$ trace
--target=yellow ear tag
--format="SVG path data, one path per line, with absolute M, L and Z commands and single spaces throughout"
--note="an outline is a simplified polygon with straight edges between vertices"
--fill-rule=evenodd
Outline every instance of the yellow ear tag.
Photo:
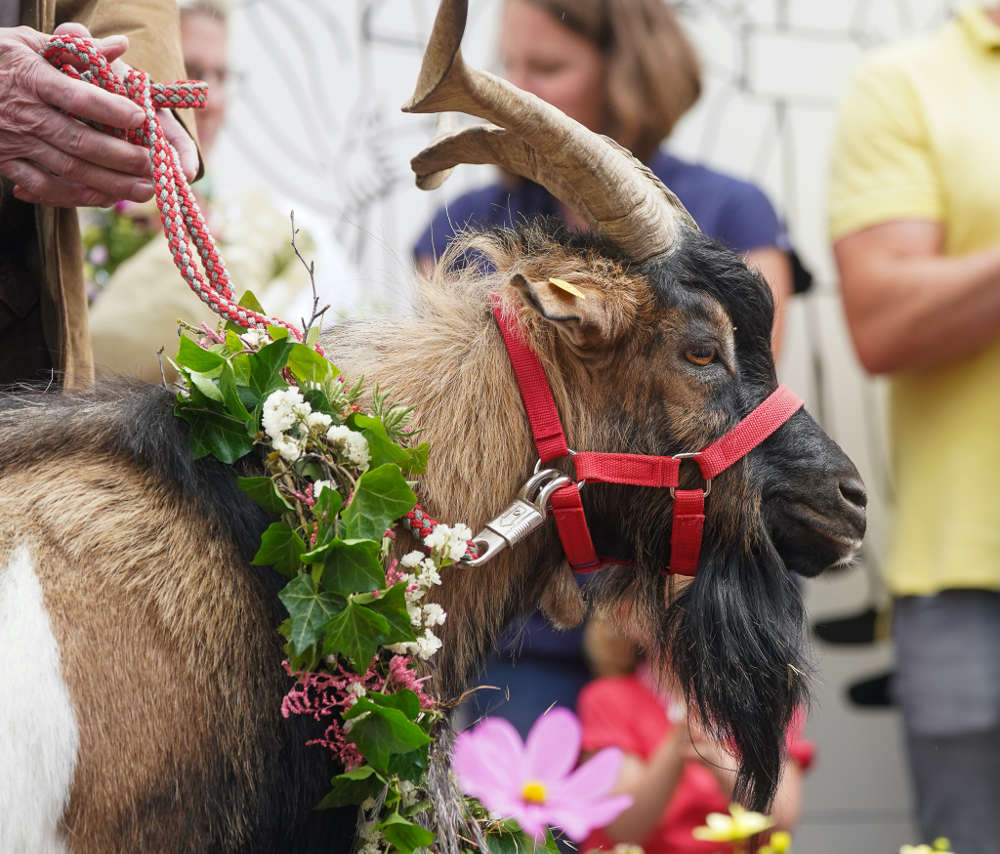
M 548 281 L 551 284 L 579 299 L 585 299 L 585 294 L 572 284 L 562 279 L 550 277 Z

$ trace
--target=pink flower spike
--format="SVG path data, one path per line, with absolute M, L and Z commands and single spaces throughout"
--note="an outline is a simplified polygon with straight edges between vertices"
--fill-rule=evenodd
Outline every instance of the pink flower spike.
M 510 723 L 500 719 L 487 719 L 471 730 L 462 733 L 456 738 L 452 768 L 465 793 L 479 799 L 487 809 L 516 820 L 524 832 L 541 842 L 547 825 L 560 826 L 572 840 L 581 842 L 593 828 L 605 826 L 632 804 L 631 795 L 607 795 L 616 785 L 622 759 L 621 751 L 605 750 L 573 771 L 579 753 L 581 736 L 579 722 L 569 710 L 555 709 L 537 719 L 524 745 Z

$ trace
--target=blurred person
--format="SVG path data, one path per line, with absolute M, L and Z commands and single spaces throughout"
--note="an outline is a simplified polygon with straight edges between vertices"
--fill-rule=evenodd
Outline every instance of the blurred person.
M 139 127 L 145 118 L 141 108 L 127 99 L 60 73 L 39 55 L 53 33 L 92 36 L 119 75 L 130 65 L 145 70 L 153 80 L 171 82 L 183 78 L 176 5 L 166 0 L 79 3 L 81 2 L 0 2 L 0 178 L 0 336 L 0 384 L 54 378 L 69 387 L 88 384 L 93 376 L 76 206 L 113 204 L 124 199 L 143 201 L 153 196 L 148 152 L 84 124 L 79 118 L 122 129 Z M 169 140 L 180 153 L 186 175 L 193 180 L 199 168 L 198 151 L 191 137 L 171 111 L 160 109 L 158 115 Z
M 123 216 L 128 227 L 153 236 L 150 241 L 136 240 L 139 248 L 125 247 L 129 257 L 113 258 L 114 268 L 94 297 L 90 320 L 95 363 L 99 372 L 125 373 L 155 383 L 175 376 L 172 366 L 156 357 L 161 348 L 170 356 L 176 351 L 179 319 L 197 326 L 204 323 L 215 329 L 221 318 L 192 292 L 177 270 L 161 230 L 155 205 L 127 207 L 97 226 L 92 222 L 84 231 L 90 259 L 99 251 L 107 259 L 111 242 L 107 237 Z M 249 288 L 270 315 L 298 321 L 291 309 L 303 310 L 308 318 L 311 309 L 303 307 L 302 290 L 308 290 L 308 275 L 295 256 L 291 243 L 291 224 L 287 213 L 279 213 L 269 199 L 259 192 L 249 192 L 233 203 L 219 205 L 213 197 L 210 172 L 194 193 L 227 267 L 236 297 Z M 180 0 L 182 50 L 188 78 L 208 83 L 206 106 L 195 112 L 198 134 L 206 160 L 210 159 L 225 117 L 235 74 L 229 65 L 229 17 L 227 0 Z M 301 233 L 295 240 L 300 250 L 309 251 L 312 241 Z M 89 237 L 95 226 L 97 238 Z
M 589 618 L 585 634 L 585 651 L 596 678 L 584 687 L 577 702 L 582 731 L 582 749 L 585 755 L 609 747 L 617 747 L 625 753 L 616 791 L 633 795 L 633 805 L 606 827 L 589 835 L 580 850 L 609 850 L 622 843 L 640 845 L 646 854 L 716 854 L 734 849 L 727 843 L 700 841 L 691 836 L 694 828 L 703 825 L 709 812 L 726 813 L 731 802 L 736 773 L 736 759 L 720 745 L 709 738 L 687 710 L 679 687 L 664 682 L 654 673 L 635 640 L 621 635 L 619 628 L 629 623 L 601 615 Z M 802 715 L 797 716 L 787 737 L 787 754 L 771 814 L 775 829 L 793 831 L 800 813 L 804 774 L 814 759 L 814 746 L 801 738 Z
M 896 500 L 886 578 L 894 598 L 893 627 L 897 665 L 894 696 L 901 708 L 917 817 L 924 837 L 946 836 L 961 854 L 1000 851 L 1000 529 L 995 492 L 1000 469 L 1000 403 L 994 389 L 1000 377 L 1000 169 L 996 140 L 1000 134 L 1000 6 L 973 4 L 931 34 L 875 52 L 861 64 L 842 99 L 831 169 L 829 222 L 847 320 L 858 356 L 867 370 L 890 378 L 890 419 Z
M 681 116 L 696 102 L 702 88 L 699 61 L 671 8 L 661 0 L 504 0 L 499 48 L 508 80 L 542 98 L 592 130 L 610 136 L 636 154 L 678 197 L 704 232 L 738 252 L 763 274 L 771 287 L 775 303 L 774 346 L 780 342 L 784 300 L 792 291 L 792 271 L 786 231 L 765 194 L 752 184 L 682 160 L 659 148 Z M 573 707 L 577 692 L 590 677 L 581 650 L 581 630 L 558 632 L 537 615 L 512 627 L 499 655 L 490 660 L 481 682 L 501 688 L 501 694 L 482 690 L 472 697 L 470 715 L 498 714 L 509 719 L 525 737 L 532 722 L 553 703 Z M 438 211 L 413 248 L 418 267 L 425 273 L 459 230 L 511 226 L 536 215 L 551 215 L 580 228 L 583 224 L 541 186 L 506 174 L 501 179 L 485 187 L 465 193 Z

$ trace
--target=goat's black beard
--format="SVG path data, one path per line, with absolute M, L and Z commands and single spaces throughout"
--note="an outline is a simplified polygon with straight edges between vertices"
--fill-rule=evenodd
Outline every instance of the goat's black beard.
M 659 623 L 659 641 L 651 652 L 661 651 L 664 657 L 658 669 L 670 668 L 683 688 L 689 709 L 696 711 L 708 733 L 717 741 L 735 748 L 738 767 L 733 798 L 753 810 L 767 810 L 774 797 L 786 748 L 786 733 L 795 711 L 807 700 L 806 667 L 803 657 L 805 615 L 799 589 L 769 540 L 757 554 L 739 556 L 716 552 L 703 553 L 700 569 L 691 584 L 667 607 L 666 616 Z

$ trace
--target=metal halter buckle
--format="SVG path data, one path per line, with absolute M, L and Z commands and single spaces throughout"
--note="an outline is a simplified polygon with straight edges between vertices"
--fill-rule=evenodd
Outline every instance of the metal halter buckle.
M 533 474 L 520 490 L 516 499 L 500 514 L 488 523 L 473 540 L 479 554 L 476 558 L 462 557 L 462 563 L 467 566 L 476 567 L 483 565 L 504 549 L 514 545 L 540 526 L 548 516 L 548 503 L 554 491 L 573 481 L 556 469 L 544 469 Z
M 698 451 L 696 452 L 685 452 L 672 455 L 672 458 L 678 460 L 693 459 L 697 457 L 703 452 Z M 704 478 L 704 488 L 703 493 L 706 498 L 711 492 L 712 478 Z M 675 487 L 669 487 L 671 498 L 675 497 Z

